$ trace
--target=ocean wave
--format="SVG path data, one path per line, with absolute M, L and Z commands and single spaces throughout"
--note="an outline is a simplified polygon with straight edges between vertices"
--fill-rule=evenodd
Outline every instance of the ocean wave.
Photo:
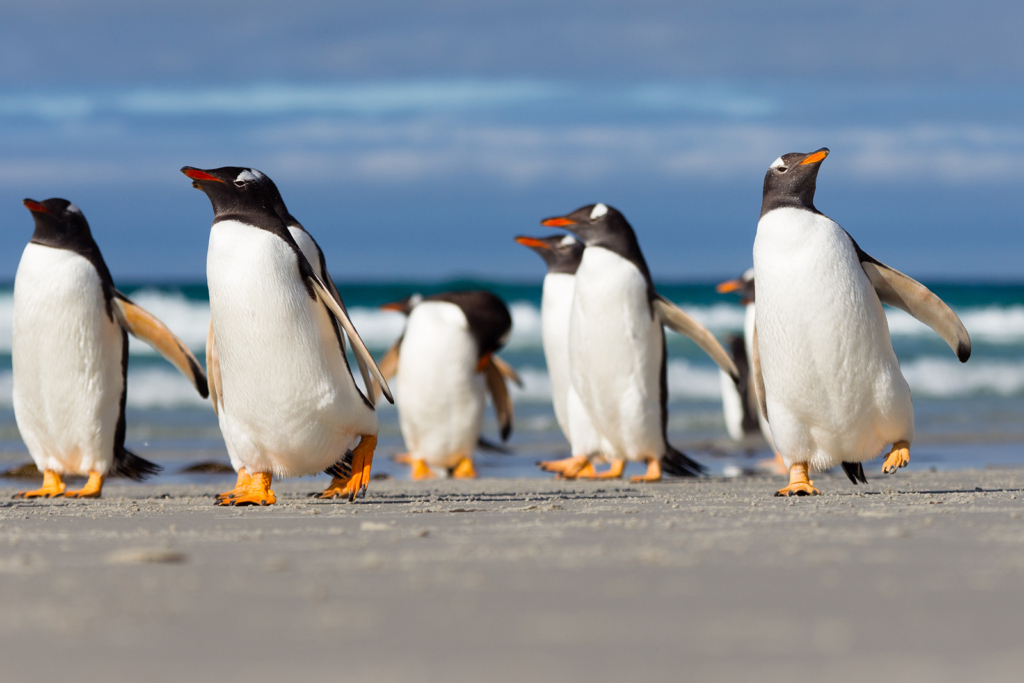
M 179 292 L 147 288 L 133 292 L 132 298 L 166 324 L 201 360 L 204 354 L 210 315 L 209 302 L 190 298 Z M 957 312 L 974 340 L 999 345 L 1024 342 L 1024 305 L 999 306 L 967 307 Z M 390 346 L 402 333 L 405 317 L 399 313 L 362 306 L 351 306 L 349 310 L 353 323 L 369 349 L 378 355 Z M 542 344 L 540 308 L 530 301 L 520 300 L 508 303 L 514 326 L 506 348 L 515 351 L 540 349 Z M 743 330 L 744 310 L 737 304 L 692 305 L 682 302 L 680 306 L 718 336 Z M 901 310 L 887 308 L 890 331 L 894 338 L 936 337 L 934 332 Z M 0 354 L 10 354 L 13 299 L 10 290 L 0 293 Z M 133 355 L 155 355 L 155 351 L 143 342 L 132 340 L 129 351 Z
M 963 365 L 951 358 L 923 357 L 902 364 L 901 368 L 915 397 L 940 398 L 960 398 L 982 395 L 1014 396 L 1024 394 L 1024 362 L 1004 361 L 973 361 Z M 129 370 L 127 403 L 130 408 L 155 410 L 192 408 L 210 409 L 209 402 L 201 398 L 184 378 L 171 367 L 147 367 Z M 721 398 L 719 371 L 715 367 L 695 364 L 684 360 L 670 360 L 667 369 L 669 396 L 671 402 L 715 401 Z M 526 366 L 518 368 L 524 387 L 511 386 L 513 401 L 528 404 L 549 404 L 551 400 L 551 382 L 545 367 Z M 12 408 L 12 372 L 0 372 L 0 408 Z M 392 409 L 381 399 L 380 408 L 386 410 Z M 361 381 L 357 374 L 356 383 L 361 386 Z
M 128 376 L 127 407 L 135 409 L 144 409 L 157 410 L 191 408 L 206 408 L 212 410 L 210 402 L 200 397 L 191 384 L 173 369 L 146 368 L 138 370 L 130 370 Z M 13 373 L 9 371 L 0 372 L 0 408 L 12 408 Z
M 959 398 L 977 395 L 989 395 L 1010 396 L 1024 393 L 1024 362 L 1004 361 L 982 361 L 974 360 L 964 365 L 952 358 L 922 357 L 901 365 L 902 371 L 915 396 L 938 398 Z

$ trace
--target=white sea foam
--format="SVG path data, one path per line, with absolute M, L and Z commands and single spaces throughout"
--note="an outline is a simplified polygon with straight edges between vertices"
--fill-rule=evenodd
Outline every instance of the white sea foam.
M 208 301 L 189 299 L 183 293 L 148 288 L 133 292 L 132 299 L 160 319 L 202 359 L 205 348 L 210 312 Z M 992 344 L 1014 344 L 1024 342 L 1024 305 L 963 308 L 958 312 L 973 340 Z M 376 355 L 390 346 L 401 334 L 405 321 L 403 314 L 371 307 L 356 307 L 348 308 L 354 324 L 366 344 Z M 528 301 L 511 301 L 509 307 L 513 320 L 513 329 L 507 348 L 518 351 L 541 348 L 541 320 L 539 307 Z M 742 331 L 744 310 L 738 304 L 724 303 L 697 306 L 679 302 L 682 308 L 717 335 Z M 890 330 L 894 338 L 938 337 L 929 328 L 902 311 L 887 308 Z M 11 319 L 13 311 L 13 299 L 11 291 L 0 293 L 0 354 L 9 354 L 11 347 Z M 154 355 L 154 351 L 144 343 L 133 339 L 130 350 L 133 355 Z

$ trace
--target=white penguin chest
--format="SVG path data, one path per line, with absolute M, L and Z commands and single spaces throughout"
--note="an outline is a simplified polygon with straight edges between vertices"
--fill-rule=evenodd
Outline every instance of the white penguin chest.
M 96 468 L 104 472 L 113 456 L 114 433 L 120 410 L 120 398 L 124 388 L 121 363 L 124 351 L 121 327 L 108 316 L 100 277 L 91 262 L 74 252 L 30 243 L 25 250 L 15 278 L 12 336 L 12 362 L 14 378 L 14 406 L 19 428 L 38 464 L 41 457 L 57 458 L 64 469 Z
M 660 322 L 651 312 L 647 283 L 639 269 L 629 261 L 610 251 L 599 247 L 587 247 L 576 275 L 570 326 L 570 368 L 572 384 L 598 432 L 622 458 L 662 454 L 664 443 L 662 428 L 660 375 L 664 340 Z
M 798 451 L 799 457 L 809 456 L 816 467 L 873 457 L 883 445 L 896 439 L 913 438 L 913 416 L 909 389 L 902 376 L 890 340 L 887 321 L 880 302 L 862 268 L 850 237 L 831 219 L 808 211 L 788 208 L 774 210 L 760 220 L 754 248 L 757 294 L 756 327 L 772 436 L 785 458 Z

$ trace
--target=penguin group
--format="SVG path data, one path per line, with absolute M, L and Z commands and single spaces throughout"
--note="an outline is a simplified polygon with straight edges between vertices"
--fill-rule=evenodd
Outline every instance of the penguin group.
M 161 468 L 125 449 L 128 334 L 148 342 L 205 397 L 210 397 L 237 480 L 235 487 L 216 496 L 218 506 L 274 505 L 273 479 L 327 473 L 332 479 L 318 497 L 354 499 L 366 493 L 377 445 L 379 400 L 395 403 L 406 452 L 395 459 L 409 465 L 411 479 L 477 477 L 473 454 L 477 448 L 503 449 L 481 436 L 488 395 L 504 442 L 514 427 L 511 385 L 522 383 L 515 369 L 498 356 L 513 328 L 506 303 L 489 291 L 455 291 L 407 297 L 382 307 L 405 315 L 403 333 L 377 362 L 360 338 L 316 240 L 290 212 L 273 180 L 254 168 L 201 169 L 187 166 L 181 172 L 209 199 L 213 212 L 207 261 L 210 314 L 205 371 L 189 350 L 164 324 L 116 289 L 81 209 L 65 199 L 24 200 L 35 226 L 15 278 L 12 351 L 14 413 L 23 439 L 44 479 L 41 487 L 16 496 L 98 498 L 109 475 L 142 480 Z M 546 263 L 541 306 L 542 336 L 556 420 L 569 445 L 569 457 L 538 463 L 542 469 L 565 479 L 620 479 L 630 461 L 646 466 L 636 482 L 703 475 L 705 467 L 669 443 L 666 327 L 690 339 L 720 367 L 727 428 L 734 440 L 761 433 L 790 477 L 780 496 L 817 495 L 809 474 L 840 466 L 854 484 L 867 482 L 863 463 L 884 454 L 884 474 L 907 466 L 914 430 L 911 395 L 892 346 L 883 304 L 901 308 L 936 331 L 964 363 L 972 353 L 969 335 L 956 314 L 926 287 L 865 253 L 849 233 L 813 205 L 818 171 L 830 150 L 782 155 L 767 168 L 753 249 L 753 268 L 718 291 L 740 293 L 746 311 L 744 334 L 723 344 L 695 318 L 657 292 L 636 232 L 618 209 L 598 202 L 540 222 L 568 234 L 515 237 Z M 88 476 L 82 490 L 66 491 L 64 476 Z M 361 383 L 348 362 L 351 348 Z

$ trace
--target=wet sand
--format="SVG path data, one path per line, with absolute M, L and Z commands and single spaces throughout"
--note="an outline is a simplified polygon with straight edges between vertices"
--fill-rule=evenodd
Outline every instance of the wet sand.
M 766 477 L 672 481 L 654 485 L 497 479 L 427 483 L 374 481 L 367 499 L 356 503 L 311 501 L 304 496 L 321 482 L 297 480 L 276 485 L 280 503 L 272 508 L 214 509 L 211 496 L 223 485 L 109 484 L 101 501 L 0 502 L 0 656 L 3 679 L 149 680 L 158 681 L 310 680 L 314 675 L 340 681 L 694 681 L 826 679 L 831 680 L 1017 681 L 1024 664 L 1024 469 L 915 473 L 912 466 L 894 477 L 870 474 L 871 486 L 854 488 L 841 476 L 814 477 L 825 496 L 805 499 L 773 499 L 779 480 Z

